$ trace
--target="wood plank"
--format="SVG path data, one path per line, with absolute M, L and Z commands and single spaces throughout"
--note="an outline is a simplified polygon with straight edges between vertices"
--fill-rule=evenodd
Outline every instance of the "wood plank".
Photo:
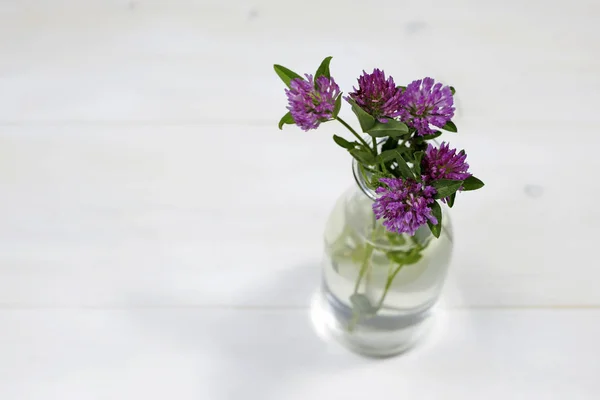
M 276 61 L 304 73 L 313 71 L 324 56 L 334 55 L 333 70 L 342 89 L 349 92 L 361 70 L 381 66 L 403 83 L 428 74 L 457 87 L 461 117 L 481 118 L 489 123 L 515 121 L 596 122 L 600 62 L 599 29 L 600 6 L 595 1 L 574 1 L 567 3 L 505 1 L 501 3 L 472 1 L 412 3 L 388 0 L 375 7 L 351 6 L 341 0 L 329 2 L 306 1 L 290 15 L 290 3 L 265 0 L 252 3 L 211 1 L 94 1 L 84 3 L 71 1 L 37 3 L 5 2 L 0 6 L 0 36 L 11 40 L 0 40 L 0 124 L 122 121 L 127 123 L 154 121 L 182 123 L 246 121 L 256 123 L 271 123 L 285 113 L 285 95 L 271 67 Z
M 81 127 L 11 127 L 0 134 L 0 304 L 15 307 L 213 305 L 283 307 L 304 307 L 319 282 L 323 225 L 337 197 L 353 183 L 349 157 L 331 141 L 331 134 L 340 132 L 335 125 L 325 125 L 322 132 L 306 134 L 292 127 L 281 133 L 276 127 L 208 126 L 115 126 Z M 593 153 L 596 147 L 544 136 L 545 128 L 521 130 L 491 127 L 484 132 L 459 135 L 453 143 L 468 149 L 472 170 L 488 183 L 484 191 L 459 196 L 452 212 L 456 246 L 445 300 L 448 307 L 481 306 L 599 306 L 600 298 L 596 285 L 600 273 L 594 263 L 594 228 L 600 221 L 595 205 L 597 190 L 582 171 L 598 170 L 600 161 Z M 564 156 L 577 153 L 578 163 L 565 160 Z M 590 128 L 588 145 L 598 140 Z
M 370 360 L 355 356 L 333 343 L 321 341 L 312 329 L 307 311 L 253 311 L 180 309 L 148 310 L 0 310 L 0 326 L 11 329 L 0 329 L 0 397 L 4 400 L 41 400 L 59 398 L 64 400 L 145 398 L 149 400 L 165 398 L 227 400 L 241 397 L 254 400 L 337 398 L 342 392 L 348 400 L 392 396 L 425 399 L 455 398 L 460 399 L 595 399 L 600 390 L 597 372 L 597 339 L 600 332 L 600 311 L 459 311 L 440 313 L 431 335 L 422 345 L 400 357 L 387 360 Z

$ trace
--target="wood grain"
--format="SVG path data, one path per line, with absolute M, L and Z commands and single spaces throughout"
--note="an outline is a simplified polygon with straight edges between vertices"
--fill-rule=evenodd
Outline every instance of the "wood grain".
M 600 392 L 595 373 L 600 327 L 596 233 L 600 221 L 594 172 L 599 171 L 597 120 L 600 85 L 600 4 L 596 1 L 412 1 L 384 0 L 371 4 L 355 1 L 129 0 L 0 1 L 0 367 L 1 400 L 96 399 L 338 399 L 406 397 L 414 399 L 597 399 Z M 281 133 L 275 125 L 285 110 L 285 94 L 271 66 L 275 61 L 302 73 L 311 72 L 326 55 L 333 55 L 332 71 L 343 91 L 350 91 L 361 71 L 381 66 L 400 83 L 428 75 L 457 87 L 457 134 L 448 136 L 454 146 L 467 149 L 472 170 L 487 183 L 485 190 L 460 197 L 452 211 L 456 250 L 433 334 L 422 346 L 399 358 L 385 361 L 363 360 L 319 337 L 310 324 L 310 301 L 319 284 L 323 225 L 337 197 L 353 184 L 349 159 L 330 138 L 344 131 L 333 123 L 309 134 L 288 126 Z

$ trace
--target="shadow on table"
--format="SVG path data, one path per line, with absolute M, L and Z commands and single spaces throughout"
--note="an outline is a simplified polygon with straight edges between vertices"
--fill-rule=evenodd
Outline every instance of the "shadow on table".
M 310 319 L 310 297 L 318 288 L 320 281 L 313 281 L 309 284 L 305 276 L 321 270 L 318 264 L 305 263 L 276 274 L 272 282 L 267 282 L 260 288 L 260 293 L 247 293 L 248 306 L 186 306 L 152 309 L 131 309 L 132 316 L 147 335 L 159 335 L 166 345 L 182 347 L 186 354 L 193 354 L 198 357 L 201 389 L 208 390 L 212 399 L 232 399 L 248 398 L 249 393 L 263 400 L 285 398 L 286 390 L 297 390 L 303 387 L 302 380 L 317 376 L 327 380 L 327 375 L 377 361 L 360 358 L 335 343 L 322 340 L 315 332 Z M 306 293 L 307 303 L 301 307 L 285 307 L 274 303 L 263 306 L 251 306 L 264 302 L 264 291 L 269 291 L 274 299 L 280 299 L 283 305 L 292 290 Z M 149 293 L 144 293 L 147 303 L 158 304 L 173 304 L 172 299 L 157 299 Z M 139 304 L 141 295 L 137 295 L 135 303 Z

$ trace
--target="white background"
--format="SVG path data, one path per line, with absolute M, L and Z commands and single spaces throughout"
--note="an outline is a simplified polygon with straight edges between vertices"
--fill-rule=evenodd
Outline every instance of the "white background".
M 226 400 L 387 399 L 600 399 L 600 297 L 597 246 L 599 218 L 596 175 L 599 169 L 600 5 L 596 0 L 408 1 L 158 0 L 0 1 L 0 400 L 174 399 Z M 319 284 L 323 226 L 335 199 L 352 183 L 349 158 L 330 138 L 344 130 L 333 122 L 308 134 L 288 125 L 281 133 L 275 124 L 286 111 L 283 86 L 271 68 L 276 62 L 300 72 L 312 72 L 327 55 L 334 56 L 331 69 L 342 90 L 349 91 L 362 69 L 383 68 L 401 84 L 428 75 L 456 87 L 458 134 L 447 134 L 453 146 L 467 149 L 472 171 L 486 182 L 486 189 L 459 197 L 452 213 L 455 230 L 455 254 L 432 335 L 419 347 L 399 358 L 367 360 L 319 337 L 310 323 L 310 300 Z

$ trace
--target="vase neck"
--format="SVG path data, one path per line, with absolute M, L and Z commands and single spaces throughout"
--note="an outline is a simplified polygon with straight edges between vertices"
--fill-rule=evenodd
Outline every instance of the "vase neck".
M 377 199 L 377 195 L 375 191 L 368 186 L 365 179 L 365 174 L 370 178 L 371 173 L 362 169 L 360 165 L 356 159 L 353 159 L 352 168 L 354 177 L 357 184 L 361 191 L 369 198 L 374 201 Z

